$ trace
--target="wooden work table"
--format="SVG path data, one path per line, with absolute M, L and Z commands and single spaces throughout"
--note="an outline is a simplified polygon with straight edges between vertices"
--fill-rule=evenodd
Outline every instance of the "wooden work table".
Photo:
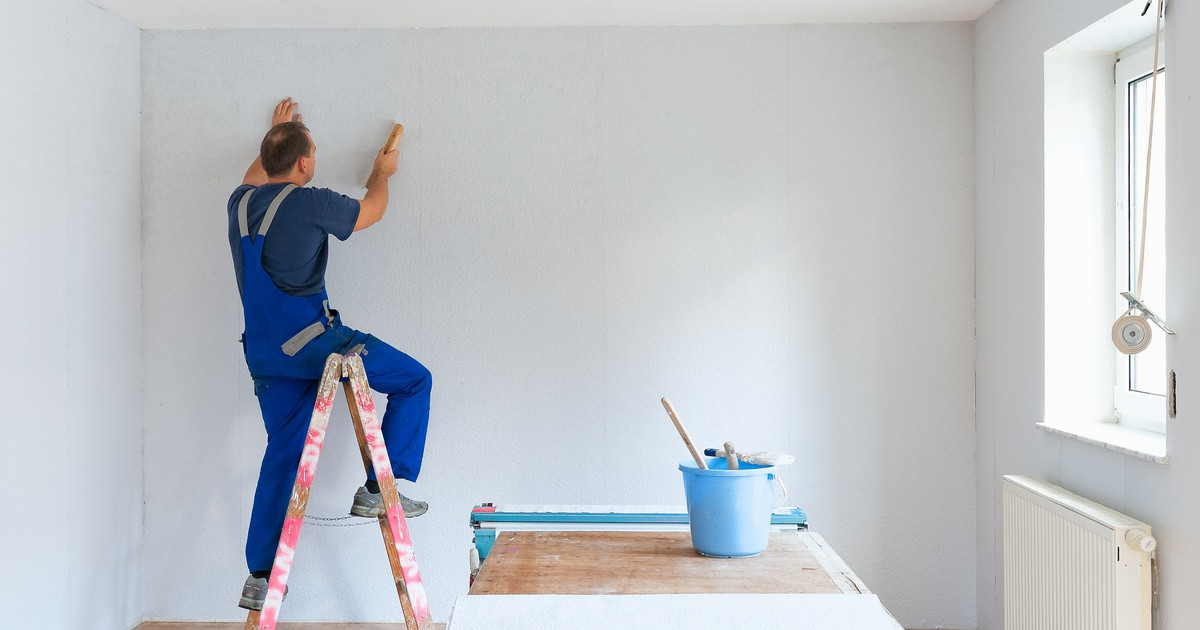
M 800 530 L 771 532 L 767 551 L 756 557 L 731 559 L 702 557 L 693 548 L 687 531 L 525 531 L 500 531 L 467 595 L 457 598 L 448 630 L 545 630 L 652 627 L 660 630 L 809 627 L 827 630 L 902 630 L 884 607 L 818 534 Z
M 500 594 L 652 594 L 681 593 L 869 593 L 865 586 L 818 535 L 807 531 L 772 532 L 766 552 L 753 558 L 708 558 L 695 552 L 687 531 L 500 531 L 493 547 L 468 593 L 475 595 Z

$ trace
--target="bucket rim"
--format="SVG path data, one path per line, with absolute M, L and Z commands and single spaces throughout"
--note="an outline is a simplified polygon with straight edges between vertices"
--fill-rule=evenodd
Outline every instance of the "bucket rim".
M 705 476 L 733 477 L 738 476 L 754 476 L 774 473 L 777 467 L 773 465 L 742 464 L 743 467 L 736 470 L 729 470 L 724 468 L 716 469 L 711 467 L 714 462 L 725 463 L 724 458 L 710 457 L 705 457 L 706 464 L 711 468 L 705 469 L 699 468 L 695 461 L 691 459 L 681 461 L 677 468 L 684 473 Z

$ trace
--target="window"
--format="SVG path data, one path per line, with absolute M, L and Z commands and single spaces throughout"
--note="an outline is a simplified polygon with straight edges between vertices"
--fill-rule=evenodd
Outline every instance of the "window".
M 1152 37 L 1121 52 L 1115 65 L 1116 143 L 1117 152 L 1116 187 L 1116 284 L 1122 290 L 1137 294 L 1138 272 L 1145 186 L 1146 151 L 1149 132 L 1151 100 L 1154 100 L 1154 128 L 1150 170 L 1149 214 L 1146 218 L 1146 247 L 1140 299 L 1165 320 L 1167 307 L 1165 287 L 1165 118 L 1164 107 L 1167 76 L 1160 43 L 1157 98 L 1151 99 L 1154 42 Z M 1118 358 L 1115 371 L 1114 412 L 1120 423 L 1162 432 L 1166 389 L 1166 362 L 1165 343 L 1156 338 L 1143 353 Z M 1164 336 L 1164 332 L 1155 328 L 1154 337 Z
M 1132 357 L 1121 354 L 1111 343 L 1111 326 L 1128 305 L 1120 291 L 1137 292 L 1143 214 L 1147 215 L 1145 260 L 1140 297 L 1158 315 L 1166 319 L 1165 264 L 1165 97 L 1168 84 L 1165 44 L 1160 47 L 1148 213 L 1142 209 L 1150 110 L 1155 21 L 1153 11 L 1141 15 L 1146 0 L 1134 0 L 1047 51 L 1044 58 L 1045 207 L 1044 226 L 1044 288 L 1045 412 L 1043 428 L 1088 438 L 1134 429 L 1157 433 L 1157 447 L 1129 447 L 1165 461 L 1166 333 L 1153 327 L 1150 348 Z M 1131 439 L 1142 443 L 1148 433 Z

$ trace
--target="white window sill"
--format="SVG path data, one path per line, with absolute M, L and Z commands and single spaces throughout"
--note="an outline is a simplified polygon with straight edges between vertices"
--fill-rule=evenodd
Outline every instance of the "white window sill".
M 1041 430 L 1071 438 L 1160 464 L 1170 464 L 1166 451 L 1166 435 L 1115 423 L 1105 423 L 1099 422 L 1087 424 L 1066 426 L 1054 425 L 1044 422 L 1040 422 L 1035 425 Z

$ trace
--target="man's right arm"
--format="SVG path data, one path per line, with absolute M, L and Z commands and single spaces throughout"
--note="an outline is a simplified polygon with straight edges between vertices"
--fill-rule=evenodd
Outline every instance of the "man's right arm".
M 398 150 L 386 152 L 381 148 L 375 159 L 372 171 L 366 183 L 367 193 L 360 202 L 360 208 L 358 217 L 354 227 L 355 232 L 367 228 L 379 221 L 383 216 L 387 208 L 388 200 L 388 179 L 398 170 Z

